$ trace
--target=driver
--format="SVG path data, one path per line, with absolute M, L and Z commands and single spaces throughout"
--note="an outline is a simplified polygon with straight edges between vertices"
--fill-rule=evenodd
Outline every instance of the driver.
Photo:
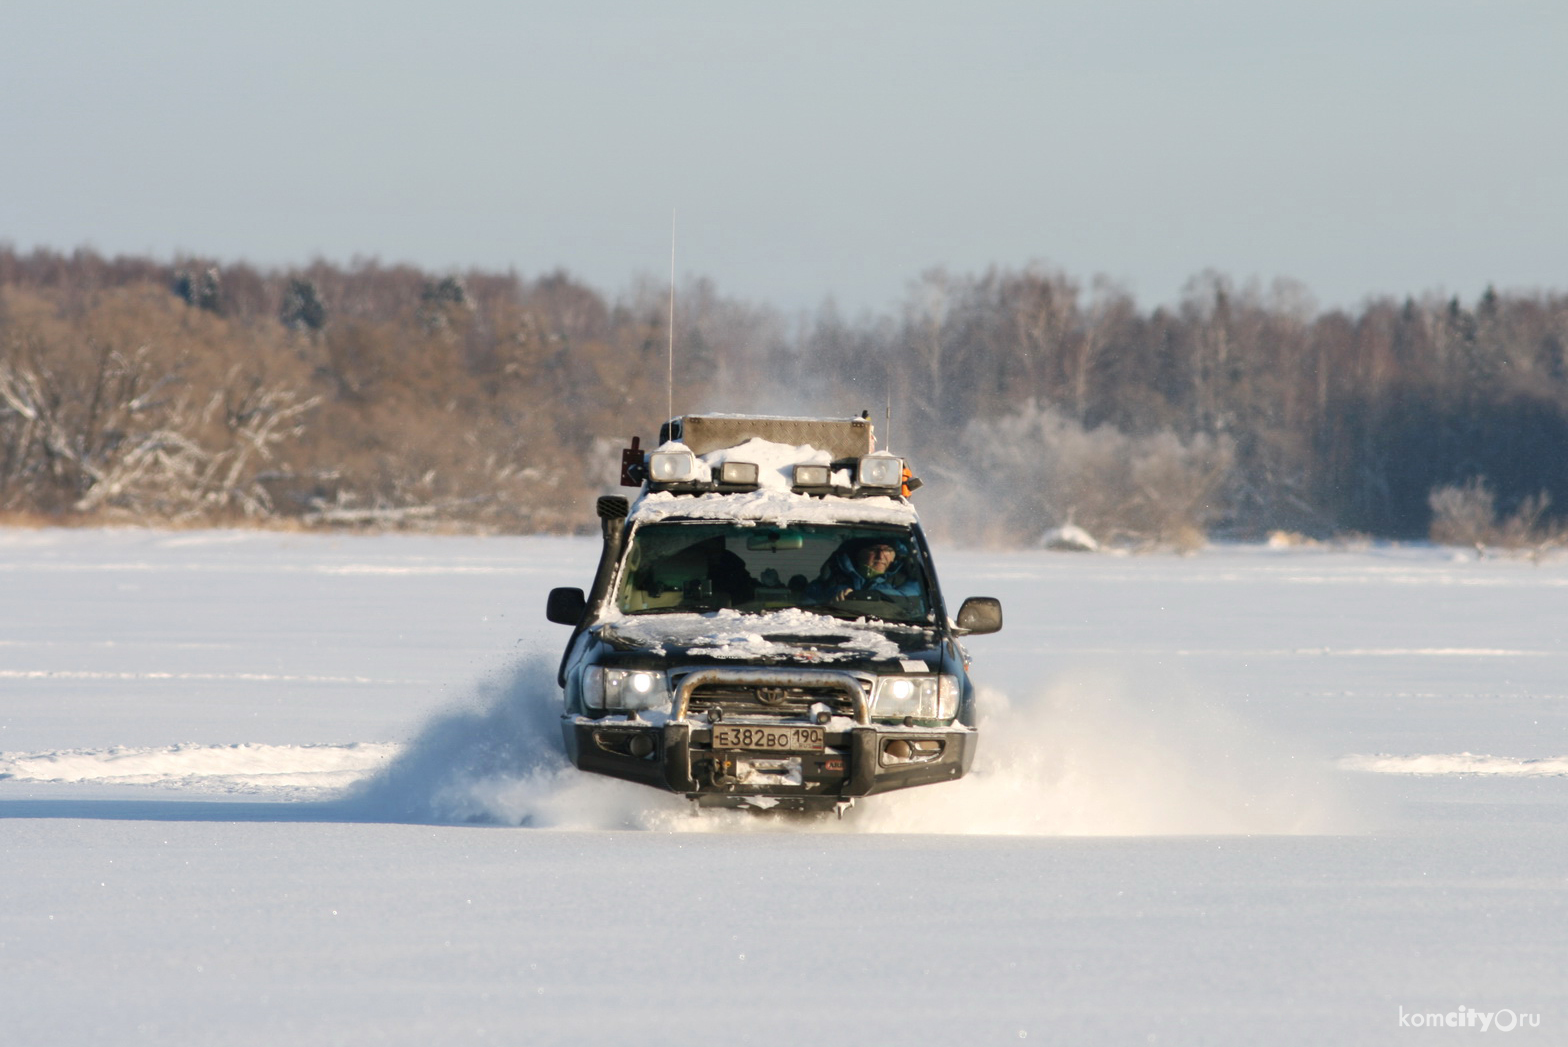
M 890 539 L 872 538 L 847 541 L 824 563 L 818 577 L 806 590 L 807 599 L 818 602 L 834 602 L 858 594 L 868 597 L 882 596 L 911 597 L 920 595 L 921 587 L 911 559 L 902 556 L 898 543 Z

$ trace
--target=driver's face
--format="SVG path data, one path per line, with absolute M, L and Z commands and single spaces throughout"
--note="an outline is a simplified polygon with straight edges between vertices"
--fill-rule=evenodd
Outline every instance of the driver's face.
M 878 544 L 863 549 L 860 554 L 861 564 L 871 572 L 878 574 L 885 573 L 890 567 L 895 558 L 895 551 L 890 545 Z

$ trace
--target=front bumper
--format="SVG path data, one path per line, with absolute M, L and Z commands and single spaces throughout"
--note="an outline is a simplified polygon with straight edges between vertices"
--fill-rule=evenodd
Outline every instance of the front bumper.
M 956 779 L 968 771 L 973 761 L 975 732 L 962 724 L 927 727 L 872 723 L 868 697 L 871 688 L 855 673 L 837 670 L 778 667 L 701 667 L 679 672 L 669 722 L 651 723 L 639 719 L 566 715 L 562 721 L 567 755 L 579 769 L 631 781 L 685 795 L 705 804 L 742 804 L 757 800 L 797 808 L 829 807 L 857 797 Z M 713 723 L 720 713 L 726 723 L 775 727 L 802 725 L 801 711 L 761 713 L 763 703 L 749 700 L 772 692 L 776 704 L 789 688 L 806 689 L 824 698 L 836 694 L 837 708 L 851 710 L 854 715 L 831 720 L 824 726 L 822 751 L 781 751 L 715 747 Z M 706 694 L 703 714 L 689 714 L 697 694 Z M 732 696 L 728 702 L 714 697 L 713 687 Z
M 960 778 L 971 768 L 977 733 L 965 726 L 930 728 L 857 724 L 846 730 L 826 730 L 824 751 L 794 753 L 713 748 L 713 730 L 708 724 L 679 721 L 655 724 L 634 720 L 564 716 L 563 734 L 568 756 L 579 769 L 639 783 L 700 799 L 721 797 L 743 802 L 747 797 L 816 800 L 826 803 Z

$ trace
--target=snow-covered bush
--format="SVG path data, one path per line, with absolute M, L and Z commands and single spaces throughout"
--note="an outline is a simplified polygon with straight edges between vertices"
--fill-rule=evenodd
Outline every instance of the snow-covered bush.
M 1074 524 L 1069 524 L 1050 528 L 1045 533 L 1039 542 L 1042 547 L 1056 551 L 1095 552 L 1101 548 L 1097 540 L 1084 529 Z
M 1429 493 L 1428 500 L 1432 513 L 1429 535 L 1434 543 L 1453 545 L 1494 545 L 1510 548 L 1540 546 L 1557 539 L 1556 530 L 1543 519 L 1551 501 L 1549 493 L 1543 490 L 1539 494 L 1522 498 L 1513 513 L 1500 517 L 1494 492 L 1484 477 L 1472 477 L 1463 484 L 1434 487 Z
M 1002 520 L 1007 533 L 987 536 L 997 540 L 1034 541 L 1049 528 L 1076 525 L 1103 541 L 1172 544 L 1189 548 L 1198 542 L 1224 509 L 1223 492 L 1234 461 L 1234 449 L 1229 439 L 1198 436 L 1184 440 L 1168 430 L 1143 437 L 1129 434 L 1107 425 L 1089 429 L 1049 407 L 1030 400 L 1016 413 L 971 422 L 960 436 L 958 458 L 961 465 L 942 477 L 958 489 L 956 510 L 965 505 L 987 504 L 987 515 Z
M 258 475 L 273 461 L 276 448 L 303 433 L 304 418 L 321 400 L 232 368 L 210 385 L 194 382 L 183 362 L 166 360 L 146 346 L 127 352 L 102 348 L 85 367 L 58 366 L 62 361 L 0 360 L 0 508 L 43 506 L 87 514 L 105 512 L 139 521 L 270 516 L 274 506 Z
M 1473 477 L 1460 485 L 1446 485 L 1433 488 L 1428 494 L 1428 503 L 1432 510 L 1430 537 L 1435 543 L 1463 545 L 1485 544 L 1491 535 L 1495 524 L 1495 495 L 1483 477 Z

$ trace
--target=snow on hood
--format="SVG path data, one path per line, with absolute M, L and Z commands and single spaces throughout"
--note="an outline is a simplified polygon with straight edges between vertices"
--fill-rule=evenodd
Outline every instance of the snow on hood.
M 799 523 L 863 522 L 911 525 L 917 518 L 913 509 L 902 500 L 891 497 L 852 498 L 831 496 L 815 497 L 792 493 L 794 465 L 831 463 L 829 452 L 806 445 L 795 446 L 754 438 L 739 445 L 710 452 L 697 458 L 695 480 L 711 481 L 714 468 L 729 460 L 757 463 L 759 470 L 759 487 L 755 491 L 738 494 L 679 495 L 669 492 L 644 493 L 631 508 L 629 518 L 639 523 L 674 517 L 706 519 L 729 519 Z M 834 471 L 830 480 L 835 487 L 853 488 L 848 469 Z M 657 450 L 690 450 L 683 443 L 667 442 Z
M 772 658 L 800 658 L 803 650 L 812 650 L 811 660 L 824 663 L 848 660 L 885 660 L 899 657 L 900 646 L 886 635 L 859 622 L 836 619 L 794 608 L 759 614 L 744 614 L 731 608 L 706 614 L 689 613 L 631 616 L 616 619 L 603 626 L 601 636 L 649 647 L 656 653 L 665 654 L 664 643 L 678 646 L 711 658 L 745 660 Z

